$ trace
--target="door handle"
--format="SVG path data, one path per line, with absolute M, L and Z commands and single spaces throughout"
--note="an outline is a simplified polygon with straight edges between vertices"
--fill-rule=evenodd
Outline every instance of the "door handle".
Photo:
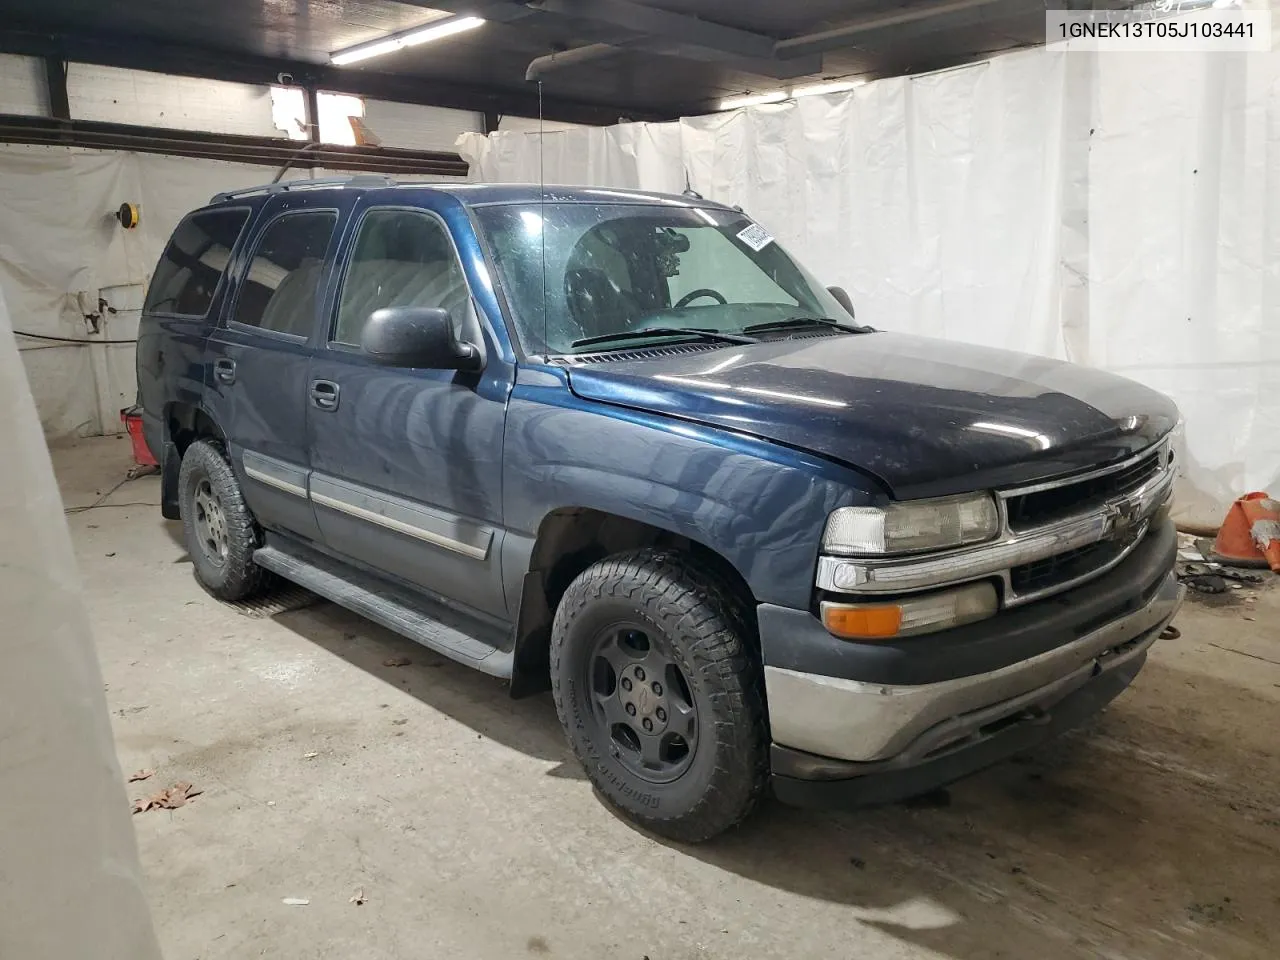
M 331 411 L 338 407 L 340 392 L 340 388 L 337 383 L 326 380 L 313 380 L 310 387 L 310 395 L 313 405 L 322 410 Z
M 233 360 L 226 358 L 220 358 L 215 360 L 214 365 L 214 371 L 216 379 L 227 384 L 231 384 L 235 382 L 236 378 L 236 365 Z

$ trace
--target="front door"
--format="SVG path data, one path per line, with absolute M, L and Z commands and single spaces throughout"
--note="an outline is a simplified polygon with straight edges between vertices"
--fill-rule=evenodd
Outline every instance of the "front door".
M 372 311 L 391 306 L 443 307 L 452 313 L 461 337 L 478 342 L 481 337 L 467 282 L 446 225 L 435 213 L 421 209 L 369 206 L 359 212 L 336 297 L 326 343 L 319 348 L 310 363 L 308 421 L 312 465 L 311 494 L 324 542 L 337 554 L 350 557 L 437 596 L 502 621 L 507 619 L 499 561 L 501 534 L 501 457 L 505 402 L 479 393 L 480 375 L 449 370 L 391 368 L 374 364 L 358 348 L 363 327 Z
M 321 537 L 307 493 L 308 455 L 306 447 L 307 377 L 312 348 L 309 343 L 316 325 L 318 294 L 339 214 L 337 210 L 325 208 L 284 209 L 283 202 L 263 216 L 263 225 L 238 269 L 226 320 L 212 335 L 206 349 L 208 380 L 205 403 L 227 436 L 230 457 L 250 509 L 264 526 L 317 542 Z

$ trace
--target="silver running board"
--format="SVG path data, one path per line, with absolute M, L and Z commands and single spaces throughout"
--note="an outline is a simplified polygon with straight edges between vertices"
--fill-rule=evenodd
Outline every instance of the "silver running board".
M 448 608 L 425 599 L 410 598 L 391 591 L 383 583 L 310 551 L 303 557 L 276 546 L 266 546 L 254 551 L 254 561 L 261 566 L 389 629 L 454 660 L 496 677 L 510 680 L 513 667 L 513 654 L 445 623 L 444 619 L 460 622 L 462 618 Z M 438 614 L 439 620 L 423 612 L 429 609 Z

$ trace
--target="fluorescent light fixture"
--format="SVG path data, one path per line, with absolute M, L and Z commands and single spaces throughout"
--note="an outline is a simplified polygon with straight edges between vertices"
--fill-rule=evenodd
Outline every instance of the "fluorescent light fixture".
M 854 79 L 826 82 L 796 87 L 791 92 L 791 96 L 795 98 L 839 93 L 848 91 L 865 84 L 866 80 Z
M 828 81 L 795 87 L 788 90 L 772 91 L 726 99 L 721 102 L 719 109 L 723 111 L 764 104 L 776 103 L 797 98 L 845 92 L 865 84 L 866 80 L 858 79 Z
M 477 28 L 486 22 L 482 17 L 466 16 L 437 20 L 423 26 L 334 52 L 330 56 L 330 62 L 335 65 L 346 65 L 399 50 L 403 48 L 433 41 Z
M 772 91 L 764 93 L 726 99 L 721 102 L 720 110 L 731 110 L 756 105 L 780 102 L 787 99 L 788 95 L 785 91 Z

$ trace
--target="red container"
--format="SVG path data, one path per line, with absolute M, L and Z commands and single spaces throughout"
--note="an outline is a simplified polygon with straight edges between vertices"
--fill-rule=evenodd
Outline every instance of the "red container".
M 133 455 L 136 463 L 142 466 L 157 466 L 158 463 L 147 446 L 143 431 L 143 423 L 139 407 L 135 406 L 120 410 L 120 417 L 126 428 L 131 440 Z

